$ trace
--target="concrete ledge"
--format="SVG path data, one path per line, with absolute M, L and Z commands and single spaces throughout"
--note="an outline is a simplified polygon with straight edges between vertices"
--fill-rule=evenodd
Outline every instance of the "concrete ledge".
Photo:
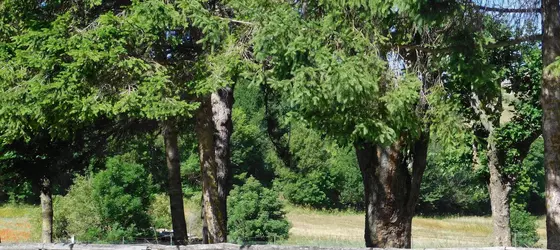
M 297 246 L 260 245 L 239 245 L 227 243 L 215 244 L 200 244 L 184 246 L 176 246 L 149 244 L 75 244 L 72 246 L 68 244 L 54 244 L 26 243 L 22 244 L 18 243 L 0 243 L 0 250 L 86 250 L 375 250 L 380 248 L 356 248 L 334 247 L 319 247 Z M 535 248 L 498 247 L 488 247 L 484 248 L 426 248 L 423 250 L 539 250 Z

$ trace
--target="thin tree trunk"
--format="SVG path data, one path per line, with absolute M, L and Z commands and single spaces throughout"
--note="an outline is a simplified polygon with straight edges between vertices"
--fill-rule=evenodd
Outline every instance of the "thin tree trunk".
M 423 173 L 426 167 L 427 151 L 429 139 L 428 134 L 423 134 L 414 144 L 412 151 L 412 175 L 409 171 L 408 165 L 404 159 L 401 150 L 401 142 L 397 142 L 388 147 L 375 146 L 369 143 L 359 143 L 355 145 L 356 152 L 363 179 L 366 210 L 365 231 L 365 237 L 366 247 L 393 248 L 411 248 L 411 230 L 414 211 L 419 195 L 419 190 Z
M 219 243 L 227 241 L 227 204 L 226 200 L 228 191 L 228 174 L 230 159 L 229 146 L 229 142 L 232 130 L 231 117 L 231 112 L 233 101 L 233 89 L 223 88 L 218 91 L 203 99 L 197 117 L 197 134 L 199 145 L 199 153 L 203 184 L 203 217 L 205 228 L 203 228 L 203 235 L 204 243 Z
M 166 157 L 168 170 L 168 190 L 170 201 L 173 231 L 173 240 L 176 245 L 188 245 L 188 240 L 185 217 L 184 211 L 182 187 L 180 171 L 180 160 L 178 144 L 178 129 L 175 121 L 168 120 L 163 123 L 163 133 L 165 144 Z
M 547 66 L 554 62 L 560 54 L 560 15 L 559 0 L 542 0 L 542 18 L 543 22 L 542 26 L 543 34 L 542 50 L 543 56 L 543 77 L 541 101 L 543 112 L 543 133 L 545 152 L 545 158 L 546 184 L 545 188 L 546 198 L 546 204 L 547 248 L 552 249 L 560 249 L 560 80 L 559 73 L 547 70 Z
M 52 243 L 53 216 L 52 195 L 51 179 L 47 177 L 43 177 L 40 181 L 41 181 L 40 189 L 40 195 L 42 215 L 42 243 Z
M 489 185 L 488 185 L 490 196 L 493 223 L 494 243 L 497 246 L 504 246 L 508 247 L 512 245 L 510 222 L 510 213 L 509 196 L 512 188 L 510 183 L 505 180 L 500 172 L 500 163 L 499 154 L 492 138 L 488 143 L 488 164 L 490 175 Z

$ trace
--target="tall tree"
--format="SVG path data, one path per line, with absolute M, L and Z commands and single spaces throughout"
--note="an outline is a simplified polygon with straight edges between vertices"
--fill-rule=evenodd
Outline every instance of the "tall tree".
M 480 140 L 478 144 L 483 146 L 486 157 L 486 163 L 488 167 L 488 187 L 491 201 L 495 240 L 494 244 L 500 246 L 510 246 L 512 242 L 510 222 L 510 215 L 511 193 L 519 184 L 523 177 L 522 162 L 529 152 L 530 146 L 540 135 L 540 121 L 542 113 L 538 104 L 540 72 L 538 72 L 540 64 L 540 57 L 535 57 L 532 48 L 529 46 L 523 49 L 519 47 L 515 49 L 503 49 L 490 53 L 487 67 L 502 73 L 485 81 L 487 86 L 496 86 L 496 90 L 487 92 L 473 91 L 473 85 L 468 85 L 471 90 L 464 95 L 465 110 L 471 114 L 465 114 L 474 122 L 472 128 Z
M 247 65 L 246 60 L 248 58 L 247 37 L 250 33 L 249 23 L 233 19 L 237 11 L 236 1 L 224 3 L 220 1 L 193 1 L 184 4 L 187 15 L 193 22 L 192 27 L 197 31 L 192 33 L 197 37 L 208 55 L 205 65 L 200 64 L 206 84 L 210 91 L 198 97 L 201 105 L 196 115 L 196 129 L 198 141 L 200 166 L 202 174 L 203 238 L 203 243 L 219 243 L 227 241 L 227 197 L 230 186 L 230 139 L 233 132 L 232 115 L 234 86 L 242 77 Z
M 70 168 L 67 162 L 75 156 L 67 156 L 72 152 L 79 156 L 79 145 L 94 145 L 96 140 L 86 141 L 79 137 L 82 130 L 93 125 L 97 118 L 87 106 L 87 89 L 68 81 L 69 74 L 61 77 L 55 76 L 62 70 L 58 65 L 67 59 L 63 53 L 67 40 L 63 39 L 67 34 L 63 27 L 71 21 L 79 24 L 87 19 L 77 8 L 67 1 L 48 2 L 24 1 L 3 1 L 0 5 L 0 24 L 1 28 L 0 43 L 0 60 L 4 64 L 0 71 L 0 87 L 4 93 L 0 99 L 1 104 L 0 115 L 2 125 L 0 141 L 3 148 L 15 150 L 18 155 L 25 155 L 17 162 L 28 162 L 30 166 L 21 170 L 39 186 L 43 221 L 42 242 L 52 242 L 52 189 L 55 173 L 85 166 L 84 161 Z M 118 3 L 112 3 L 113 7 L 118 7 Z
M 385 63 L 387 52 L 385 44 L 385 31 L 376 27 L 386 27 L 383 18 L 394 14 L 393 3 L 368 4 L 357 1 L 340 2 L 328 1 L 318 4 L 312 2 L 282 3 L 272 3 L 264 0 L 247 3 L 250 14 L 246 14 L 259 28 L 254 36 L 253 45 L 256 61 L 261 65 L 258 79 L 280 92 L 292 110 L 291 117 L 302 118 L 311 126 L 341 142 L 354 144 L 363 179 L 366 208 L 365 241 L 367 247 L 411 247 L 411 222 L 426 161 L 430 124 L 437 112 L 426 107 L 428 97 L 441 92 L 431 88 L 433 81 L 421 82 L 416 76 L 408 74 L 397 76 Z
M 231 117 L 233 104 L 233 89 L 230 87 L 225 87 L 203 99 L 197 120 L 197 131 L 199 146 L 199 154 L 202 174 L 203 192 L 203 218 L 204 222 L 203 235 L 204 243 L 218 243 L 227 242 L 227 195 L 229 187 L 230 157 L 230 140 L 233 128 Z
M 521 114 L 514 123 L 501 127 L 505 123 L 500 119 L 504 110 L 501 83 L 504 78 L 490 69 L 489 64 L 502 66 L 517 63 L 513 50 L 500 48 L 526 42 L 539 37 L 537 36 L 518 36 L 508 31 L 508 27 L 501 25 L 500 18 L 486 13 L 488 11 L 502 11 L 509 12 L 518 11 L 519 13 L 532 12 L 533 9 L 520 10 L 510 9 L 501 9 L 475 5 L 469 2 L 464 6 L 465 14 L 452 11 L 454 6 L 458 6 L 465 3 L 453 1 L 448 1 L 441 5 L 430 9 L 416 8 L 412 6 L 417 19 L 429 22 L 428 27 L 432 29 L 442 25 L 446 28 L 446 23 L 454 23 L 453 31 L 444 42 L 430 46 L 423 45 L 413 41 L 401 47 L 412 48 L 432 54 L 441 60 L 445 64 L 452 64 L 451 68 L 446 69 L 445 82 L 451 82 L 451 92 L 461 93 L 461 101 L 468 112 L 467 116 L 475 120 L 475 129 L 481 132 L 488 158 L 489 174 L 489 185 L 494 223 L 494 231 L 497 245 L 511 245 L 511 235 L 509 223 L 509 195 L 517 179 L 516 172 L 511 170 L 519 167 L 529 148 L 530 143 L 537 138 L 540 130 L 535 128 L 535 119 L 523 120 L 527 114 Z M 452 86 L 455 79 L 465 77 L 462 86 Z M 507 66 L 514 72 L 519 69 Z M 528 118 L 536 118 L 531 113 Z M 442 30 L 450 31 L 449 27 Z M 516 133 L 511 131 L 517 131 L 522 133 Z
M 543 69 L 542 94 L 541 101 L 543 112 L 543 125 L 542 125 L 545 150 L 546 187 L 545 185 L 547 214 L 546 218 L 547 234 L 547 248 L 552 249 L 560 249 L 560 146 L 560 78 L 557 66 L 558 62 L 557 60 L 560 55 L 560 8 L 558 0 L 542 0 L 542 28 L 543 34 L 542 47 Z
M 176 233 L 174 239 L 177 244 L 185 244 L 187 240 L 180 183 L 173 174 L 178 174 L 177 135 L 177 122 L 171 122 L 191 117 L 197 105 L 193 100 L 184 98 L 196 88 L 187 83 L 196 73 L 183 70 L 196 62 L 198 50 L 193 40 L 185 36 L 189 29 L 189 25 L 177 6 L 154 0 L 141 2 L 115 1 L 101 2 L 95 1 L 84 5 L 71 2 L 46 2 L 38 6 L 31 5 L 30 9 L 42 13 L 52 8 L 61 12 L 48 19 L 41 19 L 38 26 L 36 21 L 29 26 L 13 26 L 23 28 L 7 36 L 2 45 L 2 59 L 8 65 L 2 69 L 2 86 L 8 94 L 1 100 L 13 103 L 3 110 L 2 118 L 6 120 L 3 139 L 27 137 L 35 131 L 45 129 L 54 138 L 67 138 L 75 128 L 101 117 L 117 118 L 122 117 L 146 119 L 160 122 L 165 131 L 170 170 L 171 197 Z M 19 4 L 8 2 L 4 7 L 17 14 Z M 27 17 L 15 16 L 12 22 L 23 22 Z M 179 27 L 178 30 L 170 30 L 170 27 Z
M 472 3 L 467 4 L 478 10 L 499 18 L 506 17 L 504 19 L 515 20 L 517 30 L 522 29 L 523 33 L 504 42 L 497 42 L 487 47 L 497 48 L 528 41 L 534 41 L 542 39 L 542 82 L 541 103 L 543 115 L 542 132 L 545 139 L 545 159 L 547 196 L 547 229 L 548 247 L 554 249 L 560 245 L 560 231 L 557 225 L 559 220 L 555 209 L 557 202 L 555 197 L 559 197 L 560 190 L 555 188 L 557 180 L 555 168 L 557 167 L 558 159 L 557 155 L 558 145 L 554 138 L 558 137 L 555 133 L 558 122 L 556 118 L 558 99 L 556 93 L 560 90 L 557 85 L 558 81 L 552 66 L 560 51 L 557 39 L 560 29 L 558 1 L 517 1 L 519 7 L 503 7 L 503 2 L 484 1 L 482 6 Z M 509 158 L 509 163 L 518 164 L 526 153 L 529 144 L 534 135 L 527 138 L 508 138 L 519 140 L 512 145 L 518 155 L 514 156 L 508 155 L 501 158 Z M 539 19 L 535 18 L 538 14 L 542 14 L 541 34 L 532 34 L 539 25 L 531 23 Z M 528 129 L 534 132 L 539 129 Z M 505 148 L 505 152 L 511 151 Z

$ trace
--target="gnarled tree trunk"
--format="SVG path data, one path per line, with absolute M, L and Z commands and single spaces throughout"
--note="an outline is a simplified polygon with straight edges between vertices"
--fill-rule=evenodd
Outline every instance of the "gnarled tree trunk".
M 490 176 L 489 185 L 488 185 L 490 196 L 492 215 L 493 222 L 494 244 L 497 246 L 511 246 L 512 243 L 511 239 L 510 216 L 509 196 L 511 192 L 512 186 L 502 175 L 500 171 L 500 161 L 499 154 L 493 139 L 490 139 L 488 143 L 488 164 Z
M 40 189 L 40 195 L 42 218 L 42 243 L 52 243 L 53 216 L 52 195 L 52 189 L 51 182 L 50 178 L 45 176 L 39 181 L 41 182 Z
M 166 158 L 168 170 L 168 192 L 170 200 L 170 204 L 172 220 L 173 234 L 173 240 L 176 245 L 184 245 L 188 244 L 188 240 L 187 233 L 184 210 L 182 188 L 180 170 L 180 161 L 178 143 L 178 130 L 176 122 L 171 120 L 163 121 L 163 133 L 165 144 Z
M 545 152 L 546 187 L 545 185 L 546 201 L 547 248 L 552 249 L 560 249 L 560 79 L 559 74 L 546 69 L 548 66 L 555 61 L 560 54 L 560 13 L 559 0 L 542 0 L 542 18 L 543 22 L 542 26 L 543 34 L 542 50 L 543 56 L 543 77 L 541 101 L 543 112 L 543 133 Z
M 399 141 L 388 147 L 377 146 L 366 142 L 356 143 L 355 147 L 359 165 L 363 179 L 366 210 L 365 231 L 366 247 L 393 248 L 411 248 L 411 231 L 414 209 L 418 200 L 422 176 L 426 167 L 427 152 L 429 136 L 426 132 L 412 145 L 409 162 L 403 153 L 403 142 Z M 412 167 L 408 168 L 411 162 Z
M 225 87 L 203 99 L 197 117 L 197 133 L 199 144 L 199 153 L 203 184 L 203 237 L 204 243 L 219 243 L 227 241 L 227 203 L 230 157 L 230 151 L 229 146 L 231 134 L 233 130 L 232 126 L 231 115 L 233 103 L 233 88 Z

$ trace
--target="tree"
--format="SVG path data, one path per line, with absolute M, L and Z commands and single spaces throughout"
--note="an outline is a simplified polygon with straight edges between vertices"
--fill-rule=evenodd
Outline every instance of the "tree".
M 420 82 L 417 77 L 406 73 L 399 77 L 395 76 L 384 61 L 389 52 L 382 41 L 388 36 L 375 26 L 385 27 L 383 21 L 384 14 L 391 17 L 394 3 L 367 4 L 359 1 L 312 3 L 271 3 L 267 1 L 247 3 L 249 13 L 244 14 L 260 27 L 252 40 L 256 60 L 260 65 L 259 82 L 282 92 L 281 96 L 290 106 L 294 119 L 304 120 L 306 124 L 334 138 L 343 145 L 350 143 L 354 145 L 363 180 L 366 212 L 365 239 L 367 247 L 410 247 L 411 222 L 419 192 L 422 175 L 426 165 L 427 149 L 430 136 L 427 132 L 431 122 L 439 113 L 428 109 L 425 101 L 429 92 L 442 94 L 432 89 L 433 81 Z M 445 111 L 457 112 L 451 108 Z
M 196 115 L 196 130 L 202 179 L 203 219 L 203 243 L 218 243 L 227 241 L 227 198 L 230 182 L 231 163 L 230 140 L 233 132 L 232 115 L 234 87 L 237 82 L 245 77 L 241 75 L 246 69 L 245 56 L 248 52 L 244 41 L 248 35 L 248 30 L 246 26 L 233 18 L 237 9 L 232 3 L 225 4 L 218 1 L 193 1 L 184 3 L 185 13 L 192 22 L 193 34 L 194 39 L 198 39 L 207 55 L 206 62 L 199 64 L 202 79 L 209 91 L 197 97 L 200 105 Z
M 29 16 L 19 16 L 17 3 L 9 2 L 1 6 L 9 13 L 16 13 L 11 22 L 29 22 L 31 26 L 16 26 L 23 28 L 11 34 L 3 44 L 2 60 L 6 62 L 2 75 L 3 88 L 7 94 L 2 101 L 11 104 L 2 112 L 3 124 L 6 128 L 2 138 L 9 142 L 13 138 L 29 138 L 33 132 L 44 130 L 53 138 L 69 138 L 75 129 L 101 117 L 158 120 L 167 130 L 173 130 L 173 120 L 178 116 L 187 118 L 198 105 L 182 98 L 184 82 L 179 80 L 181 76 L 172 71 L 177 64 L 166 64 L 160 59 L 165 58 L 164 48 L 166 44 L 189 48 L 190 42 L 179 43 L 179 39 L 166 38 L 167 27 L 175 26 L 181 18 L 179 13 L 167 5 L 158 1 L 149 1 L 131 5 L 128 1 L 116 2 L 91 2 L 84 6 L 68 2 L 58 3 L 48 3 L 38 6 L 29 5 L 30 10 L 51 15 L 49 19 L 39 17 L 39 23 L 24 18 L 35 18 L 32 11 Z M 179 193 L 171 192 L 172 200 L 179 200 L 180 207 L 174 208 L 176 231 L 176 243 L 186 244 L 186 234 L 182 204 L 181 189 L 179 185 Z M 170 156 L 170 168 L 179 167 L 176 154 Z M 177 134 L 165 133 L 171 137 Z M 143 37 L 136 35 L 145 32 Z
M 483 130 L 484 144 L 487 148 L 488 163 L 490 170 L 490 189 L 496 238 L 496 245 L 511 245 L 511 240 L 509 225 L 509 195 L 514 184 L 515 174 L 503 168 L 507 165 L 519 166 L 527 152 L 531 143 L 538 137 L 539 130 L 535 128 L 535 120 L 521 121 L 526 123 L 513 125 L 509 123 L 508 128 L 497 129 L 500 125 L 500 117 L 503 107 L 500 83 L 498 74 L 487 67 L 481 66 L 490 63 L 504 62 L 509 60 L 507 49 L 500 48 L 538 39 L 539 35 L 522 36 L 501 31 L 499 18 L 494 16 L 480 13 L 479 11 L 501 11 L 510 12 L 511 9 L 488 8 L 483 6 L 478 6 L 469 2 L 463 8 L 467 11 L 466 15 L 455 11 L 458 6 L 466 4 L 454 1 L 444 1 L 442 5 L 426 8 L 430 5 L 412 5 L 412 16 L 416 18 L 416 22 L 428 22 L 428 28 L 437 30 L 437 26 L 452 27 L 446 26 L 450 18 L 456 25 L 451 29 L 445 27 L 442 31 L 452 31 L 449 38 L 438 44 L 419 44 L 416 40 L 398 46 L 405 48 L 414 49 L 431 54 L 436 58 L 443 56 L 443 63 L 451 63 L 454 67 L 446 70 L 446 78 L 466 77 L 470 78 L 465 86 L 455 88 L 452 92 L 463 93 L 462 104 L 470 108 L 480 124 L 474 124 Z M 515 133 L 507 130 L 514 130 L 523 131 L 519 138 L 511 138 Z M 499 142 L 496 138 L 501 133 L 510 138 Z M 489 53 L 484 50 L 503 51 Z M 479 81 L 490 83 L 482 86 Z M 521 12 L 533 12 L 532 8 Z M 509 27 L 501 27 L 503 31 Z M 529 118 L 536 117 L 529 114 Z
M 557 59 L 560 54 L 560 44 L 558 40 L 560 37 L 560 9 L 558 0 L 542 0 L 542 23 L 543 39 L 542 44 L 543 74 L 541 103 L 543 111 L 543 122 L 542 126 L 545 149 L 546 189 L 546 199 L 547 215 L 546 219 L 547 231 L 547 248 L 553 249 L 560 248 L 560 216 L 558 216 L 560 209 L 559 203 L 560 197 L 560 176 L 559 172 L 560 164 L 560 108 L 560 78 L 555 67 L 557 63 Z
M 41 118 L 35 113 L 34 120 L 22 122 L 14 115 L 20 112 L 19 117 L 28 115 L 16 107 L 5 111 L 5 117 L 12 119 L 6 136 L 17 136 L 20 129 L 31 126 L 50 128 L 53 135 L 63 136 L 75 123 L 94 120 L 98 117 L 121 118 L 148 120 L 158 122 L 165 140 L 169 177 L 168 181 L 176 243 L 186 244 L 186 235 L 182 204 L 177 137 L 182 123 L 190 122 L 200 105 L 199 113 L 205 118 L 210 117 L 213 123 L 203 127 L 204 134 L 219 135 L 218 141 L 201 146 L 202 152 L 207 149 L 213 151 L 210 158 L 201 155 L 201 159 L 212 159 L 208 168 L 203 169 L 202 173 L 219 172 L 218 179 L 211 179 L 212 175 L 202 175 L 209 181 L 208 190 L 215 186 L 220 198 L 207 204 L 209 211 L 222 211 L 223 219 L 213 216 L 220 225 L 219 240 L 225 241 L 225 205 L 227 173 L 229 162 L 229 135 L 231 131 L 231 87 L 238 75 L 242 50 L 237 49 L 235 36 L 229 30 L 229 14 L 214 15 L 214 8 L 221 8 L 225 13 L 231 10 L 213 2 L 193 1 L 176 1 L 165 2 L 152 0 L 143 2 L 117 1 L 88 1 L 83 4 L 69 1 L 37 3 L 30 2 L 20 6 L 12 0 L 1 6 L 10 14 L 2 17 L 2 26 L 22 27 L 21 30 L 8 29 L 2 33 L 2 60 L 8 63 L 3 73 L 6 90 L 15 93 L 5 102 L 17 100 L 21 103 L 28 89 L 13 87 L 24 81 L 35 84 L 42 93 L 28 103 L 30 107 L 42 108 L 38 100 L 52 101 L 50 108 L 58 112 L 49 112 L 58 115 L 49 120 Z M 214 117 L 214 108 L 221 106 L 221 110 L 218 116 Z M 208 108 L 214 99 L 219 105 Z M 29 27 L 15 24 L 28 22 Z M 46 75 L 46 85 L 40 81 Z M 216 95 L 212 95 L 217 89 L 221 89 Z
M 466 52 L 451 64 L 449 70 L 448 85 L 455 93 L 463 93 L 460 97 L 464 107 L 465 116 L 472 121 L 472 129 L 477 138 L 476 145 L 486 158 L 484 162 L 488 167 L 488 184 L 494 224 L 495 244 L 501 246 L 511 246 L 510 213 L 510 196 L 512 191 L 518 184 L 518 180 L 522 178 L 523 160 L 529 152 L 530 146 L 540 135 L 539 122 L 541 118 L 541 113 L 538 101 L 540 90 L 538 82 L 541 76 L 538 72 L 540 59 L 534 52 L 534 47 L 530 45 L 493 49 L 486 51 L 482 50 L 478 56 Z M 491 21 L 486 26 L 486 31 L 496 40 L 502 40 L 512 36 L 501 24 Z M 463 69 L 462 73 L 454 69 Z M 461 66 L 469 63 L 467 67 Z
M 555 0 L 543 0 L 538 7 L 539 1 L 529 2 L 528 8 L 510 8 L 487 6 L 480 6 L 474 5 L 474 8 L 482 11 L 511 14 L 511 13 L 534 14 L 542 14 L 541 35 L 533 35 L 514 39 L 509 42 L 495 43 L 493 47 L 498 47 L 507 46 L 512 44 L 530 40 L 542 40 L 542 79 L 541 104 L 543 113 L 542 128 L 543 137 L 545 142 L 546 195 L 547 211 L 547 247 L 552 249 L 560 247 L 560 217 L 557 216 L 558 212 L 558 202 L 560 195 L 560 190 L 557 184 L 559 179 L 558 174 L 559 157 L 557 152 L 560 150 L 558 139 L 558 118 L 559 114 L 558 107 L 559 100 L 558 95 L 560 91 L 559 82 L 556 72 L 556 60 L 560 53 L 560 44 L 557 42 L 560 35 L 559 1 Z M 527 3 L 519 1 L 526 5 Z

